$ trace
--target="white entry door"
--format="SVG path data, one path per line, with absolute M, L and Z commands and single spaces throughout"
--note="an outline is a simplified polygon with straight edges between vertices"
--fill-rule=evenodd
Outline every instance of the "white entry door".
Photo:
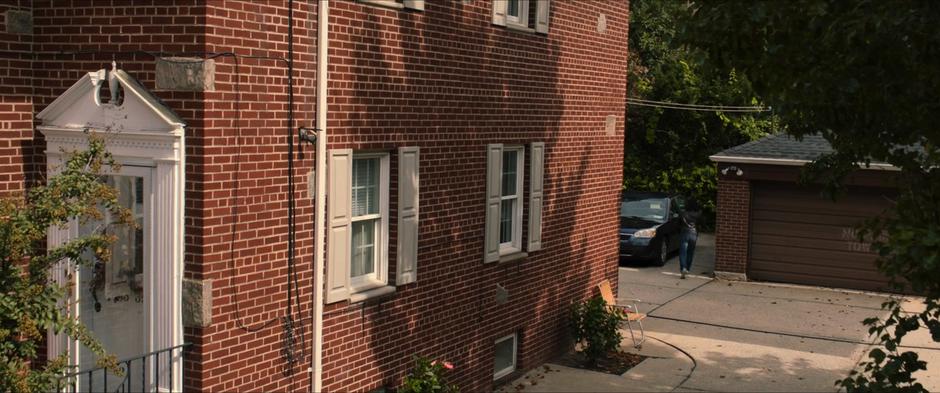
M 131 212 L 135 226 L 114 224 L 119 220 L 107 213 L 102 219 L 78 223 L 73 227 L 79 237 L 95 233 L 105 233 L 114 236 L 110 262 L 80 267 L 77 277 L 77 311 L 80 320 L 99 341 L 107 352 L 119 360 L 132 359 L 149 353 L 150 331 L 149 311 L 153 306 L 149 295 L 152 271 L 151 257 L 152 167 L 123 166 L 119 173 L 105 176 L 104 181 L 116 190 L 119 205 Z M 153 367 L 144 363 L 144 359 L 118 364 L 124 371 L 122 376 L 102 370 L 77 377 L 80 391 L 137 391 L 153 389 L 149 384 Z M 98 367 L 96 355 L 82 345 L 73 342 L 73 348 L 77 349 L 76 363 L 78 370 L 91 370 Z M 89 252 L 86 260 L 95 260 Z

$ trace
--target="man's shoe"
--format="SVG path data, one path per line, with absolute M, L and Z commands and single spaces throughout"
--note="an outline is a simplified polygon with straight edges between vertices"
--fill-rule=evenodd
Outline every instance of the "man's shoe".
M 681 273 L 681 274 L 680 278 L 682 279 L 686 279 L 686 275 L 687 271 L 684 269 L 682 269 L 680 273 Z

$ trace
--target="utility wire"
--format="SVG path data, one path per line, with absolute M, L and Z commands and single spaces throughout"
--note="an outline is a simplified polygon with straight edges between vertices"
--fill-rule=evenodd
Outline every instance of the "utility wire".
M 733 109 L 746 109 L 765 108 L 762 106 L 749 105 L 745 106 L 725 105 L 717 105 L 695 104 L 678 103 L 665 101 L 660 101 L 643 99 L 639 98 L 627 98 L 627 100 L 647 103 L 658 104 L 665 104 L 669 105 L 689 107 L 710 108 L 718 109 L 722 108 Z
M 726 112 L 748 113 L 759 112 L 772 112 L 772 107 L 756 106 L 737 106 L 709 105 L 689 104 L 661 101 L 647 100 L 635 98 L 627 98 L 627 103 L 637 106 L 653 107 L 667 109 L 715 112 L 715 111 Z

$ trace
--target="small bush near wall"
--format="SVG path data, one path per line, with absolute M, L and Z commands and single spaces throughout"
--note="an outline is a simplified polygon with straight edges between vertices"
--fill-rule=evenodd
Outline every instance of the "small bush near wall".
M 399 391 L 403 393 L 456 393 L 460 391 L 457 386 L 448 383 L 444 374 L 455 367 L 450 362 L 434 360 L 418 356 L 414 370 L 404 379 L 402 387 Z
M 592 297 L 591 299 L 573 305 L 571 315 L 573 334 L 575 343 L 584 345 L 582 351 L 591 366 L 596 364 L 599 359 L 608 353 L 619 349 L 622 337 L 618 329 L 619 324 L 624 320 L 624 315 L 617 310 L 609 308 L 605 301 L 599 297 Z

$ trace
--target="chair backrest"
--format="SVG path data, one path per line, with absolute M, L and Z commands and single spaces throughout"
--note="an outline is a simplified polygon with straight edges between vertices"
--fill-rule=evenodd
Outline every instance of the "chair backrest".
M 609 281 L 605 279 L 597 285 L 597 287 L 603 300 L 609 305 L 612 306 L 616 304 L 616 299 L 614 295 Z

